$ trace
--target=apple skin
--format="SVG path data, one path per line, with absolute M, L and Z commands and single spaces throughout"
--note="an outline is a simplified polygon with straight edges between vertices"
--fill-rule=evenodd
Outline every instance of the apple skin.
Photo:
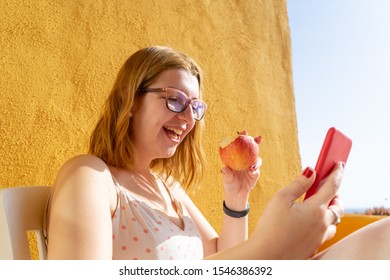
M 247 169 L 253 165 L 257 161 L 259 150 L 259 145 L 262 141 L 262 137 L 260 136 L 255 137 L 249 136 L 245 130 L 242 130 L 235 139 L 225 146 L 219 147 L 219 153 L 222 163 L 226 166 L 233 170 L 239 171 Z

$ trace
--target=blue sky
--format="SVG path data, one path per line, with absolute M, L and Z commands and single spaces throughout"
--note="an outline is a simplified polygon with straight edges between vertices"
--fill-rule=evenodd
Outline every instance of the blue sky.
M 327 129 L 335 125 L 353 140 L 353 146 L 347 164 L 340 192 L 346 208 L 382 206 L 390 207 L 390 32 L 390 0 L 287 0 L 292 46 L 294 89 L 298 121 L 298 134 L 303 168 L 309 165 L 314 167 Z

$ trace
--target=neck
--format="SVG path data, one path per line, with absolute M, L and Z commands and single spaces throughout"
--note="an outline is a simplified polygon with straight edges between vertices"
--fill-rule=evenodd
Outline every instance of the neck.
M 152 159 L 148 159 L 148 158 L 144 156 L 144 157 L 141 156 L 137 153 L 135 153 L 134 160 L 134 165 L 132 170 L 130 171 L 135 174 L 135 173 L 146 176 L 151 174 L 150 166 L 152 161 Z

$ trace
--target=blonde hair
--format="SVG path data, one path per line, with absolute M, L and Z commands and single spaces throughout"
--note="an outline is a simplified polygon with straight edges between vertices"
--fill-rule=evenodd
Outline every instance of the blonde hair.
M 153 46 L 139 50 L 129 57 L 119 71 L 110 94 L 106 102 L 101 116 L 91 136 L 90 141 L 89 153 L 100 158 L 109 165 L 130 170 L 134 167 L 133 146 L 133 137 L 134 133 L 130 114 L 139 105 L 142 95 L 136 94 L 140 89 L 148 87 L 163 71 L 170 69 L 185 69 L 197 78 L 200 90 L 200 99 L 203 91 L 203 79 L 200 67 L 190 57 L 171 48 L 159 46 Z M 150 168 L 161 175 L 166 179 L 172 177 L 187 189 L 199 183 L 204 170 L 204 155 L 201 143 L 201 136 L 203 121 L 198 121 L 192 130 L 181 143 L 172 157 L 161 159 L 155 159 L 151 164 Z

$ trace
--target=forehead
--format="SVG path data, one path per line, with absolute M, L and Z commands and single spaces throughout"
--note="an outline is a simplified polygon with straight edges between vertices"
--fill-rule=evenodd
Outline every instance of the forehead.
M 189 72 L 183 69 L 170 69 L 162 72 L 157 78 L 149 87 L 170 87 L 179 89 L 186 93 L 189 97 L 194 98 L 199 98 L 199 83 L 197 78 Z

